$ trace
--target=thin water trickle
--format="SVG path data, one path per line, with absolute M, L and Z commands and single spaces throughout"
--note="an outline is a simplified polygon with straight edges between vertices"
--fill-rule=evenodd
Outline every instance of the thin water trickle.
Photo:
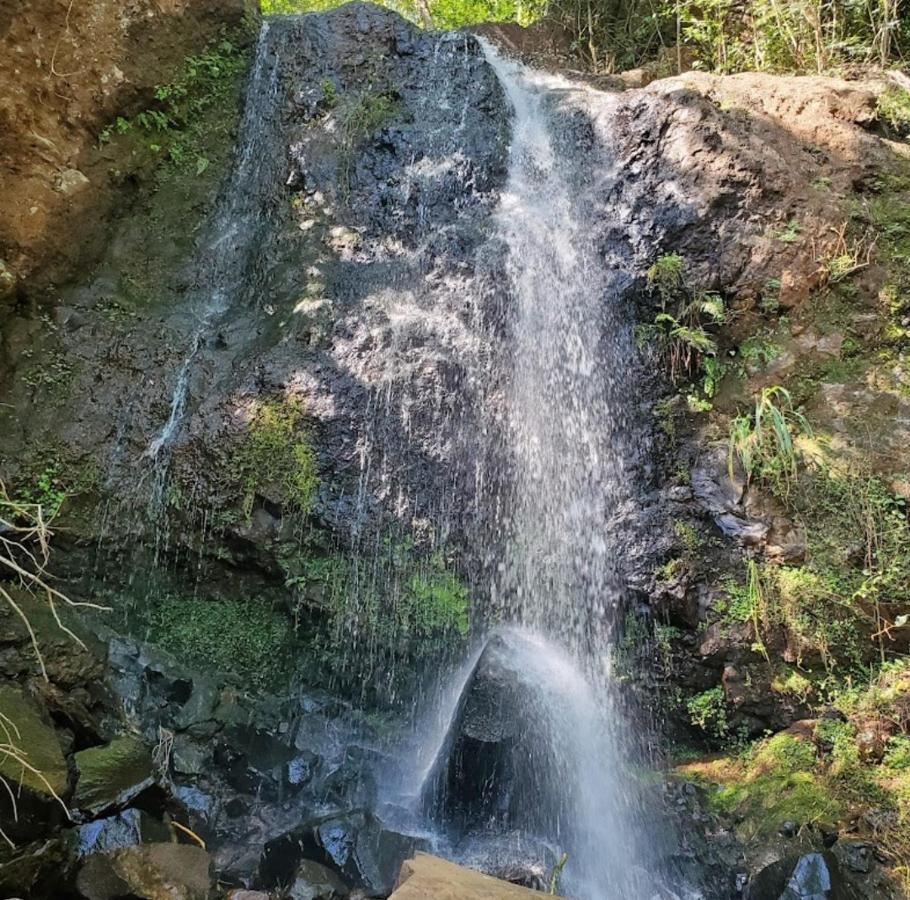
M 191 299 L 188 311 L 194 323 L 185 356 L 175 375 L 168 418 L 149 442 L 144 455 L 152 464 L 151 512 L 160 513 L 166 486 L 171 446 L 178 434 L 186 413 L 194 372 L 202 352 L 224 314 L 243 292 L 250 289 L 256 276 L 252 262 L 257 243 L 268 223 L 266 197 L 274 189 L 276 165 L 273 149 L 279 93 L 281 51 L 287 25 L 279 19 L 276 26 L 267 20 L 262 25 L 250 73 L 245 105 L 239 129 L 236 155 L 230 178 L 221 195 L 199 255 L 196 279 L 199 289 Z

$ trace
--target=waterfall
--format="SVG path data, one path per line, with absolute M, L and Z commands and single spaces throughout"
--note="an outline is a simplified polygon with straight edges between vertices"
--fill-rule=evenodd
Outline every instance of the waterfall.
M 609 267 L 597 245 L 597 215 L 585 190 L 593 155 L 576 152 L 568 122 L 588 112 L 588 89 L 505 58 L 481 38 L 482 49 L 512 108 L 512 135 L 508 155 L 508 179 L 494 215 L 494 239 L 504 250 L 505 340 L 502 354 L 486 377 L 499 387 L 498 453 L 503 471 L 488 481 L 477 505 L 492 519 L 487 531 L 497 534 L 499 559 L 491 582 L 491 618 L 507 625 L 496 629 L 458 706 L 451 711 L 450 735 L 424 785 L 425 811 L 439 824 L 475 836 L 492 822 L 516 835 L 534 835 L 569 855 L 560 889 L 579 900 L 608 900 L 663 896 L 648 869 L 645 820 L 624 746 L 624 722 L 616 704 L 608 666 L 615 622 L 623 596 L 609 520 L 628 498 L 628 461 L 635 456 L 628 416 L 634 355 L 630 326 L 618 304 L 620 276 Z

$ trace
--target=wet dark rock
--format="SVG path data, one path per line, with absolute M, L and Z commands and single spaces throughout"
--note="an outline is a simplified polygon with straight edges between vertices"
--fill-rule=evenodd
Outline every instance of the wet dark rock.
M 114 816 L 95 820 L 79 827 L 75 831 L 75 854 L 80 857 L 106 852 L 143 843 L 166 842 L 171 839 L 171 830 L 162 822 L 155 819 L 146 812 L 135 809 L 128 809 Z
M 91 748 L 75 754 L 77 781 L 72 803 L 74 808 L 82 813 L 97 814 L 111 808 L 122 807 L 154 783 L 154 777 L 150 748 L 135 737 L 127 736 L 115 740 L 106 746 Z
M 297 753 L 283 741 L 266 731 L 250 726 L 233 725 L 227 728 L 221 736 L 215 750 L 215 760 L 230 785 L 239 791 L 272 800 L 282 798 L 301 789 L 311 780 L 316 760 L 315 756 Z
M 349 886 L 379 893 L 390 891 L 395 882 L 401 863 L 418 849 L 424 849 L 426 842 L 385 828 L 379 820 L 367 811 L 356 811 L 339 815 L 323 817 L 285 834 L 266 845 L 260 866 L 260 880 L 267 887 L 277 887 L 293 883 L 299 863 L 306 860 L 317 862 L 333 871 Z
M 457 713 L 434 769 L 426 785 L 423 800 L 426 811 L 438 820 L 465 825 L 471 823 L 480 824 L 493 818 L 504 819 L 508 817 L 510 799 L 521 772 L 516 766 L 516 749 L 527 732 L 523 711 L 529 707 L 527 691 L 516 677 L 514 667 L 507 663 L 507 645 L 498 636 L 490 641 L 481 656 L 462 695 Z
M 877 890 L 871 890 L 867 893 L 843 877 L 836 856 L 829 851 L 807 853 L 801 856 L 790 856 L 773 863 L 760 870 L 751 880 L 746 891 L 746 900 L 860 900 L 864 897 L 869 898 L 886 897 L 888 894 L 879 894 Z
M 298 866 L 286 895 L 289 900 L 342 900 L 350 895 L 350 890 L 340 878 L 331 869 L 309 860 L 304 860 Z
M 824 857 L 818 853 L 811 853 L 801 857 L 797 863 L 782 895 L 780 900 L 824 900 L 829 897 L 832 890 L 832 878 Z
M 780 825 L 779 834 L 783 837 L 790 838 L 795 837 L 799 829 L 799 824 L 791 820 L 787 820 Z
M 211 748 L 183 734 L 179 734 L 175 736 L 170 758 L 171 762 L 171 767 L 175 773 L 183 775 L 200 775 L 208 770 L 212 761 Z
M 66 837 L 62 836 L 48 840 L 44 839 L 12 848 L 5 846 L 0 850 L 0 895 L 12 898 L 57 897 L 71 886 L 75 876 L 75 859 Z
M 851 871 L 862 874 L 870 872 L 874 862 L 874 853 L 873 846 L 869 843 L 857 841 L 845 841 L 840 844 L 838 850 L 838 856 L 842 864 Z
M 87 900 L 119 900 L 124 897 L 147 900 L 209 900 L 214 886 L 212 863 L 208 853 L 196 846 L 170 843 L 166 844 L 150 844 L 118 850 L 111 853 L 93 855 L 88 858 L 77 876 L 77 886 L 81 897 Z

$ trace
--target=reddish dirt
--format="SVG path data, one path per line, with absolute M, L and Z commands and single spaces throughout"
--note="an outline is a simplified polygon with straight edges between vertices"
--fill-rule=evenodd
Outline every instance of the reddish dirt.
M 15 293 L 26 277 L 39 284 L 63 280 L 103 246 L 107 218 L 118 201 L 110 166 L 92 166 L 87 157 L 102 127 L 117 114 L 128 115 L 149 98 L 155 86 L 171 79 L 186 56 L 198 52 L 224 29 L 240 25 L 256 4 L 243 0 L 0 0 L 0 299 Z

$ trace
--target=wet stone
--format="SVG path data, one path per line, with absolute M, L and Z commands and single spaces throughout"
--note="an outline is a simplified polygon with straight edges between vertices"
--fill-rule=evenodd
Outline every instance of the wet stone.
M 75 762 L 78 776 L 73 803 L 74 808 L 83 812 L 98 813 L 110 808 L 125 805 L 154 782 L 150 749 L 135 737 L 127 736 L 115 740 L 106 746 L 87 749 L 75 754 Z
M 96 820 L 76 828 L 76 841 L 75 852 L 78 857 L 84 857 L 95 853 L 106 852 L 142 843 L 163 842 L 169 841 L 171 836 L 170 831 L 164 823 L 139 810 L 129 809 L 114 816 Z
M 209 900 L 213 887 L 213 872 L 211 860 L 208 853 L 197 846 L 159 843 L 127 848 L 104 854 L 96 854 L 89 857 L 77 877 L 77 887 L 81 896 L 87 900 L 118 900 L 124 896 L 141 900 Z

